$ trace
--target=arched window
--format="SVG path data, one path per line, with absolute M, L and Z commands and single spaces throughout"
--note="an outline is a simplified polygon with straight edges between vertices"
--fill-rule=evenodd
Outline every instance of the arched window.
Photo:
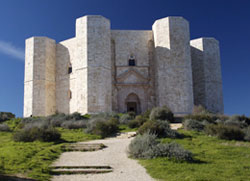
M 128 65 L 131 66 L 135 66 L 137 64 L 135 62 L 135 58 L 132 54 L 129 58 Z
M 72 72 L 72 64 L 70 62 L 68 65 L 68 74 L 71 74 Z

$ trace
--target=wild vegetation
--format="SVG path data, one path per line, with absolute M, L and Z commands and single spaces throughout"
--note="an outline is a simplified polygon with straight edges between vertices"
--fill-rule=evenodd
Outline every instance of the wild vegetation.
M 104 138 L 115 135 L 119 132 L 137 131 L 138 135 L 131 143 L 129 147 L 130 156 L 139 160 L 151 176 L 157 179 L 168 180 L 225 180 L 229 178 L 232 180 L 245 180 L 250 177 L 248 159 L 250 155 L 250 118 L 244 116 L 229 116 L 212 114 L 200 106 L 195 108 L 193 114 L 185 116 L 182 120 L 183 122 L 183 129 L 177 131 L 170 129 L 170 123 L 176 121 L 171 111 L 166 107 L 157 107 L 140 115 L 136 115 L 131 112 L 125 114 L 107 113 L 101 113 L 93 115 L 82 115 L 78 113 L 67 115 L 59 113 L 48 117 L 17 118 L 12 114 L 0 114 L 0 174 L 6 174 L 10 175 L 21 174 L 25 176 L 39 180 L 47 180 L 50 178 L 49 171 L 49 165 L 63 152 L 62 145 L 73 142 Z
M 182 135 L 181 139 L 177 138 L 164 136 L 158 139 L 158 143 L 164 145 L 170 145 L 172 144 L 181 145 L 182 151 L 175 149 L 174 153 L 180 153 L 185 149 L 192 157 L 192 161 L 179 161 L 182 159 L 173 159 L 173 157 L 166 155 L 157 154 L 157 151 L 151 151 L 147 152 L 140 148 L 145 144 L 145 137 L 144 141 L 139 137 L 141 143 L 136 146 L 131 144 L 131 154 L 135 157 L 139 158 L 141 164 L 146 168 L 148 173 L 154 178 L 161 180 L 240 180 L 248 180 L 250 177 L 248 157 L 250 157 L 250 123 L 249 118 L 245 116 L 229 116 L 212 114 L 200 106 L 195 108 L 193 114 L 187 116 L 183 118 L 183 129 L 177 131 Z M 168 154 L 168 148 L 163 152 Z M 142 154 L 144 156 L 135 156 Z M 148 154 L 154 156 L 147 156 Z

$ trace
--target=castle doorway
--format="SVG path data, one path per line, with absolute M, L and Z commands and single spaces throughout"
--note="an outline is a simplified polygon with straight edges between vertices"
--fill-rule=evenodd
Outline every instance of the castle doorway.
M 127 102 L 127 112 L 133 112 L 137 113 L 137 103 L 135 102 Z
M 130 93 L 127 97 L 125 103 L 127 108 L 127 112 L 135 112 L 137 114 L 141 113 L 140 112 L 140 101 L 138 96 L 134 93 Z

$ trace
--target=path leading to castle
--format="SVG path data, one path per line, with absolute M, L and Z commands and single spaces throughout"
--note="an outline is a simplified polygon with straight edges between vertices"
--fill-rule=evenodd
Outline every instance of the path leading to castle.
M 83 142 L 85 143 L 94 144 L 98 143 L 102 143 L 108 147 L 101 150 L 86 152 L 64 152 L 60 157 L 53 165 L 56 166 L 76 166 L 74 167 L 81 166 L 111 166 L 113 171 L 108 173 L 88 174 L 83 174 L 73 175 L 75 174 L 67 175 L 63 175 L 53 176 L 52 180 L 55 181 L 152 181 L 153 179 L 147 174 L 145 169 L 136 160 L 128 158 L 127 150 L 129 144 L 133 138 L 129 138 L 125 135 L 119 136 L 115 138 L 111 138 L 102 140 L 96 140 L 88 142 Z

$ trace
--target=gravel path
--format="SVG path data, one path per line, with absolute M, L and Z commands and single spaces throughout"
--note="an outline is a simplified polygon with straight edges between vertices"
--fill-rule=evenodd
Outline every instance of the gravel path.
M 101 174 L 72 175 L 63 175 L 53 176 L 52 180 L 55 181 L 152 181 L 153 179 L 147 174 L 145 169 L 134 160 L 127 157 L 127 150 L 128 146 L 132 139 L 125 136 L 120 136 L 120 137 L 101 140 L 94 140 L 87 143 L 102 143 L 108 147 L 100 151 L 88 152 L 67 152 L 63 153 L 57 161 L 52 165 L 59 166 L 110 166 L 113 168 L 113 172 Z

